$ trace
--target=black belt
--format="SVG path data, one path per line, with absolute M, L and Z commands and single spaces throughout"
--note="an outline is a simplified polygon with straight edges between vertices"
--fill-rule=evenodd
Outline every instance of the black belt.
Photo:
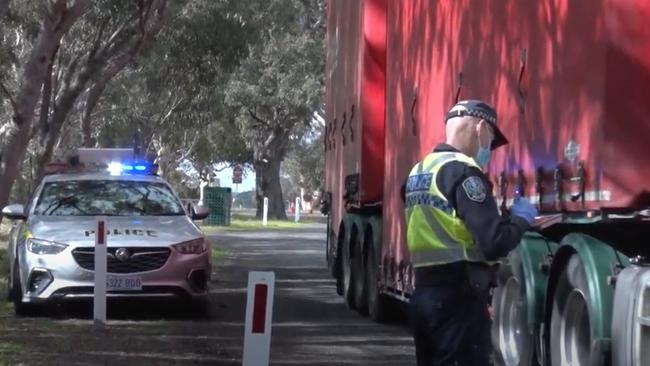
M 484 263 L 478 263 L 462 261 L 446 264 L 415 268 L 415 286 L 436 286 L 453 285 L 457 286 L 463 284 L 475 283 L 478 278 L 481 283 L 482 281 L 492 282 L 496 279 L 489 278 L 495 274 L 494 268 Z M 487 284 L 481 284 L 482 287 Z
M 467 262 L 457 262 L 439 265 L 415 268 L 415 286 L 429 286 L 458 285 L 467 282 L 467 275 L 466 268 Z

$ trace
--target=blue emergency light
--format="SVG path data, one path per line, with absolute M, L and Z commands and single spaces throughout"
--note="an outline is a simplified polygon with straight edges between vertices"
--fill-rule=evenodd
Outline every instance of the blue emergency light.
M 84 164 L 86 168 L 93 167 L 100 170 L 106 169 L 111 175 L 130 174 L 145 174 L 158 175 L 158 165 L 135 158 L 135 153 L 133 149 L 125 148 L 79 148 L 78 156 L 80 162 Z
M 147 165 L 141 164 L 133 165 L 125 164 L 121 164 L 120 162 L 121 166 L 121 171 L 134 171 L 132 170 L 139 171 L 147 171 L 148 167 Z
M 149 173 L 153 171 L 152 166 L 145 164 L 141 163 L 135 164 L 125 164 L 118 162 L 111 162 L 108 166 L 108 171 L 113 175 L 119 175 L 123 173 L 137 172 L 138 173 Z

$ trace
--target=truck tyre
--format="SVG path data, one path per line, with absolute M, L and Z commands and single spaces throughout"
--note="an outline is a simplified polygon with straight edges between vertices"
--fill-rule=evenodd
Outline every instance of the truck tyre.
M 343 289 L 343 293 L 344 301 L 346 305 L 349 309 L 355 309 L 354 298 L 354 292 L 352 267 L 351 248 L 351 241 L 355 240 L 355 236 L 353 231 L 349 238 L 345 238 L 343 242 L 341 260 L 341 273 Z
M 351 259 L 352 273 L 353 298 L 354 302 L 354 306 L 360 314 L 364 316 L 368 315 L 367 293 L 365 269 L 364 264 L 365 259 L 363 253 L 363 247 L 360 239 L 354 242 L 352 250 L 353 255 Z
M 335 257 L 330 259 L 333 261 L 331 270 L 333 276 L 336 280 L 336 291 L 339 296 L 343 296 L 345 294 L 345 290 L 343 268 L 343 257 L 345 237 L 345 226 L 341 223 L 338 236 L 337 238 L 335 251 L 336 251 Z
M 368 312 L 371 319 L 376 322 L 381 323 L 386 322 L 389 318 L 388 314 L 389 310 L 389 298 L 385 295 L 380 293 L 379 282 L 379 267 L 377 263 L 372 237 L 371 236 L 365 244 L 369 247 L 366 251 L 366 265 L 365 269 L 366 275 L 366 289 Z
M 558 278 L 557 285 L 553 297 L 550 324 L 550 332 L 548 340 L 548 349 L 552 366 L 571 365 L 588 365 L 599 364 L 600 355 L 593 354 L 591 350 L 592 341 L 589 308 L 589 288 L 584 264 L 579 255 L 573 254 L 568 260 Z
M 492 337 L 495 350 L 495 360 L 497 365 L 506 366 L 528 366 L 535 365 L 535 337 L 530 331 L 527 320 L 527 306 L 525 296 L 525 287 L 522 280 L 513 274 L 508 264 L 504 270 L 500 270 L 500 282 L 498 287 L 494 289 L 492 304 L 494 319 L 492 325 Z M 506 277 L 507 273 L 511 274 Z

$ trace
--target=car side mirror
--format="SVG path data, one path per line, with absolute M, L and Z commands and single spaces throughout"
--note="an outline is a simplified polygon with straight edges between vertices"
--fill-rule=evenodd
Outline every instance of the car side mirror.
M 208 217 L 210 212 L 208 208 L 204 206 L 203 206 L 195 205 L 197 206 L 193 206 L 193 208 L 191 212 L 191 216 L 192 220 L 202 220 Z
M 26 220 L 27 217 L 25 213 L 25 209 L 23 205 L 19 204 L 12 204 L 14 205 L 9 205 L 3 208 L 2 213 L 3 216 L 11 220 Z

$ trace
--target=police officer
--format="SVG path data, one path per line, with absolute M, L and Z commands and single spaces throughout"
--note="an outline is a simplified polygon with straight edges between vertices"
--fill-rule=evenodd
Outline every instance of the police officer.
M 487 178 L 482 169 L 488 164 L 492 150 L 508 142 L 497 126 L 497 114 L 490 105 L 477 99 L 458 102 L 446 115 L 446 143 L 440 144 L 411 170 L 405 189 L 405 199 L 407 230 L 407 242 L 415 272 L 415 289 L 411 299 L 410 314 L 418 365 L 454 365 L 480 366 L 490 364 L 491 342 L 490 336 L 489 295 L 490 287 L 494 284 L 495 270 L 494 261 L 505 256 L 516 247 L 537 216 L 537 209 L 528 200 L 516 199 L 511 209 L 511 216 L 507 218 L 500 215 Z

